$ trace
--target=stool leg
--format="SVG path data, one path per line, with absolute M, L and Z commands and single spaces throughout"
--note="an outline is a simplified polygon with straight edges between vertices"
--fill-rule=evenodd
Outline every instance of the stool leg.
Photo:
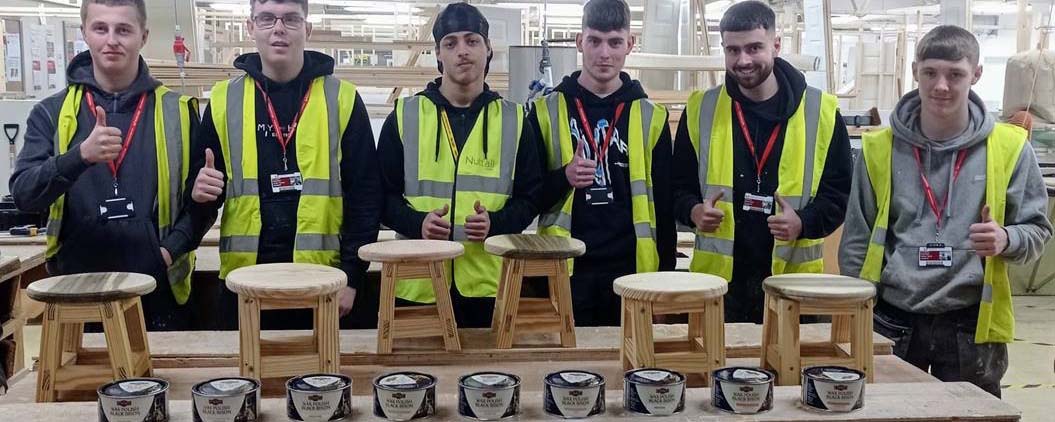
M 637 358 L 635 364 L 640 367 L 651 367 L 655 366 L 655 357 L 652 320 L 653 316 L 651 303 L 632 300 L 631 311 L 632 337 L 633 352 Z
M 392 352 L 393 339 L 392 336 L 394 316 L 395 300 L 394 290 L 396 282 L 396 275 L 398 271 L 398 264 L 384 263 L 382 268 L 381 287 L 379 302 L 377 337 L 377 353 L 382 354 L 388 354 Z
M 624 372 L 634 368 L 635 365 L 628 347 L 632 346 L 633 330 L 631 309 L 631 302 L 624 298 L 621 298 L 621 312 L 620 310 L 621 326 L 620 357 Z
M 128 335 L 129 329 L 121 301 L 114 301 L 99 304 L 104 334 L 113 372 L 114 379 L 124 379 L 136 376 L 134 357 Z
M 791 300 L 778 299 L 777 322 L 778 340 L 780 361 L 781 365 L 777 370 L 778 378 L 778 385 L 797 385 L 800 381 L 798 377 L 801 368 L 799 327 L 800 309 L 799 303 Z
M 318 297 L 318 304 L 314 312 L 315 319 L 314 328 L 314 335 L 319 355 L 319 371 L 326 373 L 337 373 L 339 369 L 339 336 L 338 305 L 337 292 Z
M 57 375 L 61 362 L 62 349 L 58 346 L 64 337 L 62 324 L 59 323 L 59 305 L 46 304 L 43 317 L 39 356 L 39 369 L 37 375 L 36 402 L 53 402 L 57 400 L 56 387 Z
M 135 376 L 145 376 L 149 377 L 153 376 L 152 365 L 150 358 L 149 346 L 145 321 L 141 299 L 136 298 L 128 301 L 128 306 L 124 312 L 128 333 L 128 337 L 134 365 Z
M 444 346 L 447 351 L 461 351 L 459 335 L 449 291 L 449 285 L 444 262 L 430 262 L 429 269 L 436 299 L 436 304 L 443 333 Z
M 710 300 L 705 309 L 704 314 L 702 333 L 711 370 L 716 369 L 725 365 L 724 313 L 724 302 L 722 297 L 718 297 Z
M 832 315 L 831 332 L 831 340 L 833 344 L 846 343 L 851 343 L 851 329 L 852 323 L 850 315 Z
M 874 369 L 872 364 L 873 358 L 873 335 L 872 301 L 867 301 L 861 304 L 853 316 L 853 322 L 851 352 L 854 358 L 857 369 L 865 373 L 868 378 L 868 382 L 874 382 Z
M 500 329 L 497 335 L 497 343 L 496 347 L 499 349 L 508 349 L 512 347 L 515 331 L 523 280 L 524 261 L 517 259 L 509 259 L 508 272 L 504 277 L 507 281 L 505 292 L 505 302 L 503 305 L 504 311 L 500 318 L 499 325 Z
M 260 363 L 261 359 L 260 336 L 260 312 L 261 306 L 259 300 L 255 298 L 239 295 L 239 310 L 240 360 L 240 375 L 249 378 L 259 378 L 261 373 Z
M 492 317 L 491 330 L 493 334 L 497 335 L 501 328 L 501 315 L 505 314 L 506 291 L 508 283 L 507 278 L 509 270 L 509 258 L 503 258 L 502 264 L 496 297 L 495 306 Z
M 82 344 L 84 323 L 63 323 L 64 329 L 62 339 L 62 354 L 68 353 L 76 355 L 80 351 Z
M 773 310 L 775 304 L 773 298 L 766 293 L 764 301 L 762 342 L 760 352 L 760 360 L 759 367 L 766 369 L 774 369 L 780 366 L 779 361 L 779 356 L 770 356 L 770 347 L 778 344 L 777 339 L 775 326 L 776 322 L 776 316 Z M 775 360 L 777 362 L 770 362 Z
M 572 301 L 572 297 L 570 289 L 570 275 L 568 269 L 568 261 L 564 259 L 556 260 L 557 272 L 556 276 L 550 276 L 551 280 L 555 278 L 556 291 L 559 296 L 556 299 L 558 313 L 561 317 L 562 321 L 561 342 L 562 347 L 569 348 L 576 348 L 575 325 Z M 555 293 L 551 291 L 551 296 Z

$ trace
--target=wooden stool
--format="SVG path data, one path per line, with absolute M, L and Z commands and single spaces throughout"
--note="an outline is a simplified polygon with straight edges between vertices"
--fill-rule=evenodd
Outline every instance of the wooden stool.
M 727 292 L 727 282 L 722 278 L 709 274 L 678 272 L 655 272 L 627 275 L 614 280 L 614 292 L 622 297 L 622 313 L 621 322 L 623 337 L 621 348 L 621 359 L 624 370 L 646 367 L 658 367 L 689 373 L 703 374 L 706 379 L 710 379 L 710 372 L 725 365 L 724 315 L 723 295 Z M 688 314 L 688 330 L 686 338 L 653 339 L 653 316 L 666 314 Z
M 799 385 L 801 368 L 818 365 L 837 365 L 855 368 L 867 374 L 869 382 L 873 381 L 872 300 L 876 291 L 873 283 L 849 277 L 823 274 L 785 274 L 767 278 L 762 285 L 765 295 L 765 306 L 760 366 L 773 371 L 777 376 L 778 385 Z M 823 350 L 811 351 L 800 351 L 799 328 L 800 315 L 831 315 L 833 319 L 830 348 L 826 345 Z M 843 343 L 849 343 L 849 351 L 844 347 Z
M 229 273 L 226 279 L 226 287 L 239 296 L 238 306 L 240 339 L 240 373 L 242 377 L 257 378 L 289 377 L 313 372 L 336 373 L 339 369 L 338 293 L 347 283 L 346 274 L 339 269 L 321 265 L 293 263 L 277 263 L 256 265 L 239 268 Z M 288 336 L 272 339 L 261 339 L 260 311 L 283 309 L 306 309 L 314 311 L 313 335 Z
M 440 240 L 396 240 L 375 243 L 361 247 L 357 253 L 365 261 L 382 263 L 381 289 L 378 316 L 378 353 L 391 353 L 394 339 L 401 338 L 442 337 L 446 351 L 460 351 L 461 347 L 449 291 L 450 284 L 444 263 L 464 254 L 464 247 L 460 243 Z M 434 305 L 395 307 L 395 287 L 399 280 L 430 278 L 433 287 L 436 300 Z
M 152 376 L 152 368 L 140 296 L 153 292 L 156 283 L 153 277 L 144 274 L 116 273 L 91 273 L 53 277 L 37 281 L 27 286 L 26 293 L 29 298 L 45 303 L 42 325 L 36 397 L 37 402 L 57 402 L 59 391 L 94 391 L 99 385 L 118 379 Z M 107 348 L 82 348 L 83 329 L 86 322 L 102 322 Z
M 503 268 L 497 294 L 491 327 L 497 338 L 497 349 L 511 349 L 516 332 L 524 333 L 539 332 L 547 333 L 556 332 L 560 334 L 561 346 L 570 348 L 576 345 L 568 260 L 583 255 L 586 248 L 582 241 L 572 238 L 527 234 L 498 235 L 486 239 L 484 246 L 487 252 L 503 258 Z M 522 281 L 524 277 L 548 277 L 549 298 L 521 298 Z

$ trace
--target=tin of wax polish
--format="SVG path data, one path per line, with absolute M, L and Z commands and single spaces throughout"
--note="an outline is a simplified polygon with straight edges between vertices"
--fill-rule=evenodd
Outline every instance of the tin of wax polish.
M 739 414 L 753 414 L 767 411 L 772 408 L 773 400 L 773 383 L 775 378 L 773 374 L 762 369 L 747 367 L 728 367 L 715 370 L 712 374 L 712 403 L 714 407 L 724 411 Z
M 351 415 L 351 394 L 352 382 L 351 378 L 340 374 L 310 374 L 292 378 L 287 381 L 287 415 L 289 419 L 297 421 L 314 422 L 322 422 L 343 420 Z
M 458 410 L 460 415 L 468 418 L 487 421 L 504 419 L 519 414 L 520 390 L 521 379 L 515 375 L 497 372 L 478 372 L 461 377 L 458 386 Z
M 863 372 L 854 369 L 836 366 L 817 366 L 805 368 L 802 372 L 802 402 L 807 408 L 831 412 L 849 412 L 863 407 L 865 390 L 866 376 Z
M 256 422 L 259 416 L 260 390 L 260 383 L 256 380 L 248 378 L 231 377 L 210 380 L 194 385 L 191 390 L 193 402 L 193 422 Z
M 169 421 L 168 408 L 168 394 L 169 384 L 166 380 L 151 378 L 130 378 L 105 384 L 97 389 L 99 417 L 100 422 L 165 422 Z
M 644 368 L 627 371 L 624 377 L 624 408 L 630 412 L 648 415 L 665 416 L 684 411 L 685 393 L 685 376 L 677 372 L 655 368 Z
M 552 373 L 546 376 L 544 392 L 544 411 L 549 414 L 559 416 L 567 419 L 584 418 L 605 412 L 605 378 L 599 374 L 583 371 L 567 370 Z
M 373 412 L 375 416 L 395 421 L 405 421 L 432 416 L 435 412 L 436 408 L 435 390 L 437 379 L 432 375 L 416 372 L 394 372 L 376 378 L 373 383 L 374 391 L 374 407 Z

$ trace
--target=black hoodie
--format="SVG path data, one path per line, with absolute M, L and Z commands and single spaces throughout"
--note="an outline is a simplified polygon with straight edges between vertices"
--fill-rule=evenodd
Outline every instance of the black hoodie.
M 592 271 L 631 273 L 636 272 L 636 242 L 631 203 L 629 164 L 627 137 L 632 101 L 648 98 L 640 83 L 621 72 L 622 86 L 615 92 L 603 98 L 597 96 L 577 83 L 581 70 L 565 77 L 555 90 L 564 94 L 567 102 L 573 142 L 583 142 L 586 158 L 595 159 L 596 155 L 582 131 L 583 124 L 577 110 L 575 98 L 581 101 L 595 140 L 601 142 L 619 104 L 625 104 L 622 114 L 616 123 L 606 155 L 606 163 L 597 163 L 605 169 L 605 176 L 613 190 L 614 203 L 595 206 L 586 204 L 585 189 L 575 189 L 572 214 L 572 237 L 582 240 L 586 245 L 586 254 L 576 259 L 575 266 L 577 272 Z M 672 209 L 670 184 L 671 138 L 669 125 L 665 124 L 659 140 L 652 152 L 653 193 L 657 218 L 657 247 L 660 259 L 660 270 L 674 270 L 676 238 Z M 549 210 L 563 203 L 571 189 L 563 168 L 547 172 L 540 209 Z M 532 110 L 529 120 L 537 132 L 539 128 L 536 110 Z
M 513 192 L 502 209 L 488 212 L 491 222 L 489 236 L 521 233 L 538 214 L 537 202 L 542 188 L 542 175 L 544 167 L 539 157 L 541 142 L 532 128 L 525 124 L 521 132 L 515 166 Z M 414 210 L 405 199 L 404 151 L 394 110 L 385 120 L 378 144 L 378 154 L 381 160 L 381 172 L 386 194 L 386 205 L 383 220 L 384 224 L 407 238 L 420 239 L 422 224 L 428 212 Z M 424 96 L 447 111 L 456 143 L 460 149 L 464 144 L 480 113 L 486 107 L 497 107 L 496 101 L 500 100 L 500 95 L 485 84 L 483 93 L 477 97 L 468 108 L 454 107 L 438 90 L 443 78 L 438 78 L 417 95 Z
M 164 246 L 174 258 L 194 249 L 193 239 L 201 238 L 213 221 L 184 213 L 175 220 L 172 233 L 159 241 L 157 214 L 157 167 L 154 124 L 155 97 L 152 91 L 162 84 L 152 77 L 144 61 L 140 59 L 138 76 L 126 92 L 106 93 L 96 83 L 90 53 L 84 52 L 75 57 L 68 66 L 67 79 L 70 86 L 83 85 L 98 105 L 106 109 L 108 125 L 121 129 L 124 139 L 141 94 L 147 93 L 144 111 L 126 157 L 118 172 L 119 194 L 131 200 L 135 207 L 135 217 L 110 221 L 100 218 L 98 206 L 105 200 L 113 197 L 113 176 L 106 164 L 87 165 L 80 157 L 80 145 L 95 128 L 95 116 L 89 110 L 86 96 L 81 102 L 76 131 L 66 153 L 56 157 L 54 145 L 58 117 L 69 88 L 47 98 L 34 107 L 28 119 L 25 143 L 10 181 L 10 188 L 17 206 L 24 211 L 43 212 L 60 196 L 66 194 L 59 253 L 48 263 L 51 274 L 67 274 L 97 271 L 123 271 L 150 274 L 159 280 L 159 286 L 166 285 L 165 269 L 159 247 Z M 198 127 L 198 112 L 191 106 L 191 131 Z
M 349 287 L 359 288 L 363 282 L 368 264 L 359 259 L 357 253 L 359 247 L 376 241 L 382 204 L 382 193 L 377 167 L 376 151 L 368 112 L 361 98 L 357 92 L 352 113 L 341 140 L 340 178 L 343 192 L 343 219 L 340 231 L 341 267 L 347 274 Z M 292 262 L 300 191 L 273 193 L 269 175 L 292 173 L 299 171 L 296 155 L 297 133 L 287 146 L 288 171 L 284 169 L 282 161 L 282 148 L 275 136 L 264 98 L 259 90 L 255 88 L 256 98 L 255 123 L 257 138 L 261 225 L 257 263 Z M 256 53 L 239 56 L 233 64 L 261 84 L 270 97 L 281 125 L 287 130 L 300 109 L 304 96 L 316 78 L 333 74 L 335 62 L 333 58 L 322 53 L 306 51 L 303 68 L 297 77 L 286 83 L 276 83 L 263 74 L 260 55 Z M 201 130 L 195 138 L 196 143 L 192 150 L 191 178 L 187 181 L 189 192 L 200 169 L 204 166 L 205 148 L 211 149 L 215 155 L 215 167 L 226 175 L 226 169 L 210 106 L 206 109 Z M 222 194 L 220 199 L 201 208 L 214 216 L 223 202 Z
M 733 133 L 733 205 L 735 222 L 734 267 L 731 283 L 740 286 L 756 286 L 759 292 L 762 280 L 771 274 L 772 251 L 774 240 L 768 228 L 767 215 L 742 210 L 744 193 L 756 191 L 756 168 L 735 115 L 731 112 Z M 802 223 L 801 238 L 816 239 L 823 238 L 835 231 L 843 223 L 852 177 L 852 165 L 848 135 L 841 116 L 837 111 L 835 128 L 816 197 L 798 213 Z M 742 104 L 745 119 L 757 152 L 761 154 L 774 127 L 779 123 L 785 123 L 797 110 L 807 86 L 804 75 L 783 59 L 775 58 L 774 70 L 779 86 L 778 93 L 768 100 L 755 102 L 743 96 L 734 78 L 727 74 L 725 86 L 732 99 Z M 684 114 L 679 124 L 674 150 L 674 180 L 675 214 L 681 223 L 693 227 L 690 210 L 702 201 L 697 156 L 689 138 L 686 120 Z M 787 125 L 782 125 L 781 132 L 765 165 L 761 179 L 761 191 L 767 195 L 774 195 L 778 182 L 777 174 Z

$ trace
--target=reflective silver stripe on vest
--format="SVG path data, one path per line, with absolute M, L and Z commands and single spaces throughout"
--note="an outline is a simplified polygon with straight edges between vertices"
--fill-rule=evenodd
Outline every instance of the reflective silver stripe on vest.
M 247 188 L 249 184 L 256 186 L 259 182 L 255 180 L 248 181 L 244 178 L 242 161 L 243 157 L 243 123 L 244 93 L 246 80 L 246 76 L 240 76 L 229 83 L 227 91 L 227 104 L 226 109 L 229 160 L 232 165 L 227 170 L 229 180 L 226 193 L 227 199 L 231 199 L 248 195 L 257 196 L 259 192 L 249 192 Z
M 569 231 L 571 230 L 572 219 L 571 215 L 562 211 L 558 211 L 556 212 L 543 214 L 539 218 L 539 226 L 543 227 L 556 226 Z
M 341 86 L 340 80 L 331 75 L 324 78 L 323 84 L 328 116 L 329 152 L 329 162 L 330 166 L 328 184 L 327 193 L 311 193 L 307 192 L 307 186 L 302 194 L 313 195 L 327 195 L 337 197 L 342 197 L 342 187 L 340 181 L 340 170 L 338 157 L 341 157 L 340 142 L 342 138 L 342 134 L 340 130 L 341 121 L 339 107 L 339 94 Z
M 887 231 L 885 228 L 877 227 L 873 229 L 873 231 L 871 239 L 871 243 L 879 245 L 885 245 L 887 235 Z
M 655 109 L 654 105 L 650 102 L 646 100 L 639 100 L 638 103 L 641 110 L 641 116 L 642 130 L 641 139 L 642 157 L 650 156 L 651 123 Z M 631 181 L 631 192 L 632 196 L 645 195 L 650 203 L 655 201 L 652 189 L 644 179 L 637 181 Z M 656 241 L 656 234 L 649 223 L 645 223 L 642 230 L 642 222 L 635 225 L 635 233 L 637 238 L 650 238 Z M 644 170 L 646 175 L 651 172 L 650 163 L 646 161 Z
M 714 111 L 717 106 L 719 95 L 723 88 L 720 86 L 706 91 L 701 104 L 699 121 L 700 129 L 699 133 L 698 172 L 698 177 L 702 187 L 706 186 L 709 161 L 709 155 L 711 143 L 711 135 L 714 118 Z M 732 202 L 732 194 L 731 189 L 724 198 L 728 201 Z M 704 200 L 710 197 L 708 192 L 702 192 Z
M 242 236 L 237 235 L 233 236 L 222 236 L 219 240 L 219 248 L 221 252 L 244 253 L 257 253 L 259 240 L 259 236 Z
M 180 94 L 171 91 L 155 101 L 161 100 L 164 126 L 164 132 L 169 173 L 169 192 L 170 224 L 174 222 L 180 209 L 182 188 L 182 175 L 183 139 Z M 160 227 L 162 236 L 166 236 L 171 227 Z
M 488 192 L 507 195 L 512 195 L 516 154 L 520 138 L 518 130 L 518 109 L 516 104 L 505 100 L 500 101 L 502 115 L 501 172 L 498 181 L 500 183 L 494 186 L 494 190 L 478 189 L 472 189 L 475 191 Z M 459 184 L 463 183 L 464 177 L 459 177 Z
M 563 94 L 556 92 L 546 98 L 547 108 L 549 116 L 550 126 L 550 148 L 552 156 L 552 160 L 547 163 L 550 169 L 555 169 L 563 167 L 560 127 L 562 122 L 560 120 L 559 108 L 560 100 Z
M 405 186 L 404 195 L 412 197 L 423 196 L 432 196 L 428 193 L 440 191 L 443 186 L 438 186 L 436 191 L 432 190 L 433 186 L 422 186 L 422 182 L 451 184 L 443 182 L 421 181 L 418 173 L 419 141 L 419 125 L 420 115 L 419 108 L 420 96 L 414 96 L 398 100 L 403 108 L 402 119 L 404 158 L 403 162 Z M 453 198 L 453 185 L 442 198 Z
M 311 233 L 297 233 L 295 239 L 296 251 L 340 251 L 340 239 L 339 235 L 330 235 Z
M 817 137 L 821 103 L 822 92 L 815 88 L 807 86 L 804 94 L 805 96 L 805 132 L 806 140 L 802 197 L 795 199 L 785 198 L 798 209 L 804 208 L 812 198 L 812 186 L 816 155 Z
M 697 235 L 695 242 L 695 249 L 699 251 L 731 256 L 733 255 L 734 247 L 734 242 L 731 240 L 721 239 L 714 237 L 708 237 Z
M 341 180 L 336 176 L 329 179 L 307 179 L 303 180 L 303 188 L 300 195 L 322 196 L 341 197 Z
M 452 233 L 452 241 L 468 241 L 467 235 L 465 231 L 465 226 L 461 224 L 457 224 L 453 226 Z
M 732 188 L 724 186 L 707 184 L 701 184 L 703 196 L 704 200 L 710 198 L 718 192 L 722 192 L 722 197 L 718 202 L 727 202 L 732 203 L 733 199 Z
M 775 251 L 776 256 L 790 264 L 801 264 L 822 259 L 823 257 L 823 244 L 818 244 L 804 247 L 796 247 L 785 245 L 777 246 Z
M 981 302 L 986 303 L 992 303 L 993 290 L 993 286 L 987 283 L 983 285 L 981 297 Z

